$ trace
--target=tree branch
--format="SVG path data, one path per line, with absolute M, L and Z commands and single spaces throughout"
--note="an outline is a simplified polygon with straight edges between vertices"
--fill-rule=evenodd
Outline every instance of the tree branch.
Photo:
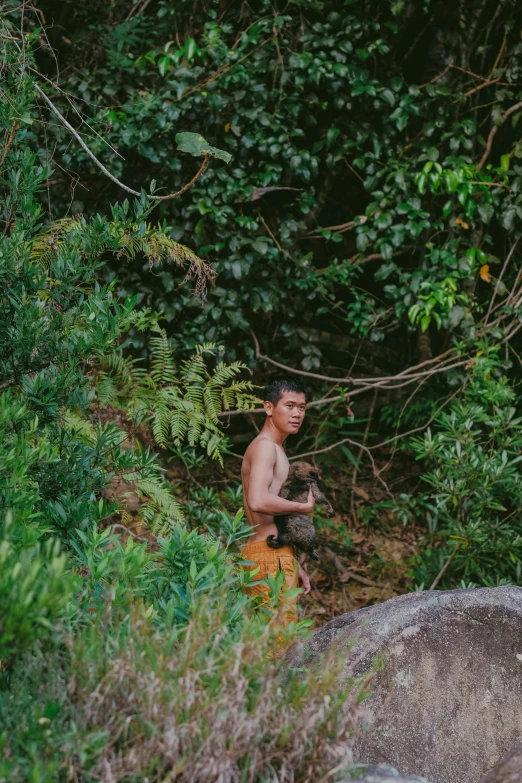
M 483 155 L 477 167 L 478 171 L 482 169 L 490 154 L 494 138 L 500 126 L 494 125 L 491 129 L 488 137 L 485 150 Z M 512 114 L 519 109 L 522 108 L 522 100 L 508 109 L 504 114 L 502 118 L 503 122 Z
M 134 532 L 124 525 L 119 523 L 114 523 L 109 526 L 112 530 L 116 529 L 120 529 L 128 534 L 137 540 L 146 543 L 150 543 L 149 539 Z
M 139 197 L 141 193 L 127 186 L 117 179 L 97 158 L 92 152 L 75 129 L 65 118 L 35 81 L 34 86 L 39 95 L 41 96 L 53 112 L 76 139 L 88 155 L 103 173 L 112 181 L 127 192 Z M 180 196 L 193 186 L 198 179 L 202 176 L 208 165 L 209 161 L 209 155 L 206 155 L 200 168 L 192 180 L 176 192 L 168 195 L 162 196 L 149 195 L 150 200 L 160 201 L 171 200 Z
M 378 377 L 356 378 L 349 376 L 342 378 L 328 376 L 297 369 L 283 364 L 261 354 L 258 339 L 251 329 L 255 345 L 256 357 L 288 372 L 332 383 L 349 384 L 362 387 L 350 392 L 351 397 L 368 389 L 382 388 L 391 389 L 400 388 L 424 377 L 433 375 L 468 364 L 468 359 L 464 358 L 454 361 L 457 358 L 454 349 L 450 349 L 438 357 L 426 360 L 415 366 L 406 369 L 395 375 Z M 419 368 L 436 362 L 436 367 L 427 370 L 417 371 Z M 393 384 L 397 381 L 401 382 L 392 386 L 387 384 Z
M 453 558 L 460 547 L 460 543 L 457 543 L 449 557 L 430 587 L 429 588 L 430 591 L 435 589 L 446 570 L 450 564 Z
M 362 444 L 350 440 L 349 438 L 340 440 L 329 446 L 322 449 L 293 456 L 289 458 L 291 460 L 300 459 L 305 456 L 312 456 L 332 450 L 338 446 L 348 442 L 361 448 L 365 451 L 369 453 L 373 450 L 381 448 L 399 439 L 424 431 L 435 419 L 438 415 L 454 398 L 462 390 L 459 388 L 447 399 L 439 407 L 425 424 L 403 433 L 398 434 L 393 437 L 372 446 L 362 446 Z M 519 326 L 522 328 L 522 324 Z
M 488 309 L 484 323 L 487 324 L 499 287 L 508 264 L 516 249 L 519 241 L 519 239 L 517 239 L 511 248 L 507 256 L 503 266 L 500 274 L 496 282 L 495 288 L 491 299 L 489 305 Z
M 381 483 L 391 498 L 393 496 L 388 486 L 381 476 L 379 470 L 377 470 L 373 456 L 371 453 L 370 448 L 349 438 L 344 438 L 344 439 L 324 448 L 289 457 L 289 461 L 297 460 L 309 456 L 313 456 L 330 451 L 335 448 L 345 443 L 348 443 L 358 448 L 362 451 L 366 452 L 370 460 L 375 478 Z
M 500 81 L 501 76 L 498 76 L 497 78 L 483 82 L 482 84 L 467 91 L 464 95 L 465 98 L 469 97 L 479 91 L 491 85 L 496 84 Z
M 13 141 L 15 135 L 19 127 L 19 122 L 15 121 L 12 127 L 10 132 L 3 152 L 0 161 L 0 170 L 8 154 Z

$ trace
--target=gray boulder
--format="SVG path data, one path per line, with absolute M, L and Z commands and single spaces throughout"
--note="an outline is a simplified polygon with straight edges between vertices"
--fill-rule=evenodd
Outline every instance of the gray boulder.
M 519 744 L 510 750 L 481 781 L 481 783 L 522 783 L 522 744 Z
M 422 775 L 437 783 L 477 783 L 507 751 L 522 739 L 522 588 L 506 587 L 412 593 L 338 617 L 321 628 L 300 652 L 294 653 L 294 663 L 316 666 L 328 665 L 322 660 L 327 652 L 343 658 L 343 680 L 374 674 L 369 686 L 370 696 L 365 705 L 368 730 L 355 739 L 354 758 L 362 763 L 391 764 L 408 775 Z
M 430 783 L 424 778 L 413 776 L 403 776 L 395 769 L 391 767 L 382 765 L 373 766 L 365 766 L 361 771 L 361 777 L 347 781 L 343 781 L 343 783 Z

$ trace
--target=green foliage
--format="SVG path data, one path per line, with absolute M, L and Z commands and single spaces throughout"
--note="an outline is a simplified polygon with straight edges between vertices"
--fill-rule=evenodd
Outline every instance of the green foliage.
M 337 740 L 345 731 L 334 683 L 302 674 L 284 688 L 265 658 L 278 645 L 277 612 L 282 578 L 270 579 L 271 606 L 256 615 L 242 588 L 256 575 L 241 569 L 236 546 L 248 535 L 237 492 L 219 493 L 207 486 L 183 502 L 166 479 L 159 446 L 192 471 L 210 457 L 222 460 L 229 445 L 218 424 L 223 413 L 255 404 L 254 386 L 239 374 L 255 361 L 250 331 L 284 364 L 345 378 L 356 383 L 321 387 L 321 395 L 336 395 L 302 432 L 301 452 L 320 450 L 319 461 L 356 479 L 366 459 L 386 486 L 374 461 L 390 457 L 374 440 L 409 449 L 428 467 L 420 493 L 387 499 L 366 513 L 368 523 L 383 507 L 404 524 L 420 518 L 427 531 L 415 565 L 417 587 L 481 584 L 521 583 L 520 426 L 510 355 L 517 357 L 522 296 L 518 242 L 522 228 L 520 25 L 514 0 L 485 0 L 469 24 L 443 0 L 420 4 L 309 0 L 280 9 L 270 4 L 156 3 L 66 3 L 67 25 L 43 31 L 27 7 L 2 16 L 0 195 L 0 511 L 13 518 L 2 540 L 0 655 L 10 663 L 0 682 L 0 710 L 8 730 L 0 736 L 0 776 L 14 781 L 109 778 L 298 780 L 321 779 L 339 762 Z M 121 194 L 92 167 L 92 159 L 34 103 L 34 78 L 56 77 L 44 43 L 48 35 L 60 57 L 60 86 L 53 98 L 108 168 L 126 183 L 183 192 L 183 197 L 160 203 L 157 225 L 145 191 L 135 202 L 111 205 Z M 117 507 L 103 497 L 113 481 L 139 495 L 135 522 L 147 531 L 122 541 L 111 529 Z M 428 430 L 412 444 L 395 439 L 399 427 L 420 429 L 447 402 Z M 194 162 L 189 156 L 217 158 L 192 185 Z M 425 382 L 430 367 L 450 355 L 437 380 Z M 407 374 L 417 362 L 421 369 L 415 395 Z M 287 641 L 306 633 L 303 621 L 285 632 Z M 79 174 L 83 187 L 70 192 L 68 170 Z M 42 0 L 44 19 L 54 18 L 53 3 Z M 162 535 L 148 546 L 151 529 Z
M 60 220 L 42 230 L 38 193 L 50 170 L 36 164 L 36 156 L 24 144 L 24 134 L 15 134 L 6 159 L 9 164 L 0 183 L 5 190 L 9 229 L 0 238 L 0 324 L 0 388 L 5 389 L 0 402 L 0 480 L 5 486 L 0 505 L 18 514 L 18 520 L 39 525 L 42 533 L 53 530 L 66 540 L 77 530 L 87 530 L 115 511 L 100 496 L 116 474 L 135 485 L 146 500 L 139 509 L 143 520 L 164 531 L 182 518 L 181 509 L 169 486 L 165 484 L 158 458 L 138 444 L 129 449 L 128 433 L 111 423 L 97 424 L 92 405 L 113 403 L 119 381 L 129 415 L 149 419 L 160 446 L 170 438 L 179 446 L 187 439 L 191 447 L 203 446 L 209 455 L 220 458 L 224 445 L 217 414 L 238 404 L 248 407 L 253 400 L 250 382 L 235 379 L 244 365 L 220 363 L 210 372 L 202 357 L 216 353 L 211 346 L 203 346 L 176 371 L 168 340 L 150 311 L 136 309 L 137 296 L 119 299 L 115 293 L 116 280 L 101 286 L 97 279 L 108 255 L 133 257 L 139 253 L 152 265 L 169 260 L 185 266 L 201 291 L 208 276 L 205 265 L 189 250 L 172 239 L 164 225 L 154 229 L 146 219 L 152 208 L 145 194 L 131 206 L 128 202 L 113 207 L 111 221 L 97 214 L 92 220 L 81 216 Z M 125 336 L 131 328 L 138 331 L 154 328 L 161 336 L 152 342 L 153 358 L 150 373 L 141 372 L 125 354 Z M 15 96 L 20 114 L 27 109 L 31 95 L 29 77 L 21 76 Z M 2 109 L 4 126 L 9 130 L 13 107 L 8 101 Z M 104 373 L 104 364 L 113 370 Z
M 164 329 L 154 322 L 151 329 L 160 336 L 150 338 L 150 373 L 139 367 L 139 361 L 118 351 L 112 354 L 101 364 L 97 394 L 100 405 L 120 405 L 137 417 L 149 421 L 157 444 L 164 447 L 170 444 L 180 447 L 185 439 L 190 447 L 201 445 L 210 457 L 222 460 L 222 454 L 226 446 L 219 424 L 219 415 L 234 408 L 241 409 L 252 407 L 258 399 L 251 393 L 253 387 L 251 381 L 237 380 L 236 376 L 247 366 L 237 361 L 228 365 L 221 361 L 210 371 L 205 359 L 222 352 L 224 348 L 209 344 L 197 346 L 192 357 L 177 368 L 171 343 Z
M 426 10 L 404 4 L 346 3 L 341 0 L 314 1 L 278 12 L 264 3 L 246 10 L 230 5 L 223 14 L 207 4 L 197 10 L 186 0 L 173 7 L 164 0 L 127 20 L 94 4 L 91 17 L 86 9 L 72 11 L 69 28 L 85 30 L 86 15 L 92 25 L 87 39 L 71 49 L 60 48 L 66 63 L 90 46 L 97 52 L 97 68 L 71 69 L 64 80 L 91 124 L 132 161 L 128 165 L 92 134 L 89 143 L 117 175 L 148 178 L 151 166 L 159 183 L 169 175 L 181 186 L 191 171 L 173 153 L 173 138 L 180 126 L 194 126 L 233 157 L 230 167 L 214 166 L 182 200 L 161 205 L 175 226 L 174 239 L 188 232 L 211 263 L 217 281 L 202 309 L 185 287 L 176 299 L 170 295 L 180 280 L 172 270 L 162 270 L 156 280 L 144 280 L 141 270 L 117 270 L 128 291 L 141 286 L 146 301 L 162 308 L 180 346 L 227 340 L 242 358 L 253 356 L 248 326 L 269 342 L 275 332 L 281 360 L 310 370 L 334 355 L 335 338 L 326 348 L 314 345 L 312 329 L 327 329 L 333 335 L 351 334 L 386 343 L 399 364 L 404 361 L 400 346 L 414 345 L 419 328 L 436 344 L 438 330 L 473 341 L 493 291 L 483 267 L 494 268 L 521 228 L 519 113 L 504 114 L 520 100 L 519 73 L 520 44 L 513 0 L 485 3 L 480 13 L 488 35 L 488 46 L 475 46 L 473 24 L 463 26 L 455 9 L 438 0 L 430 4 L 430 24 L 423 28 Z M 199 154 L 209 149 L 198 134 L 178 134 Z M 57 134 L 56 145 L 66 163 L 72 158 L 68 140 Z M 482 160 L 489 128 L 499 129 L 488 157 Z M 83 172 L 90 163 L 79 148 L 73 156 Z M 478 91 L 470 72 L 484 79 Z M 452 67 L 453 62 L 467 62 L 467 71 Z M 448 41 L 449 52 L 442 51 L 438 41 Z M 517 276 L 510 270 L 506 286 Z M 89 195 L 81 200 L 89 210 Z
M 237 361 L 226 365 L 219 347 L 204 342 L 181 362 L 175 359 L 170 341 L 151 311 L 137 308 L 137 296 L 119 298 L 116 279 L 101 285 L 99 278 L 107 258 L 143 259 L 147 265 L 174 260 L 196 276 L 196 287 L 209 276 L 197 257 L 171 237 L 165 224 L 155 228 L 147 221 L 152 207 L 144 193 L 135 203 L 112 207 L 112 217 L 78 215 L 44 225 L 39 193 L 50 175 L 12 119 L 31 111 L 32 85 L 23 54 L 2 35 L 5 101 L 0 109 L 0 125 L 10 138 L 0 179 L 4 224 L 0 244 L 0 639 L 0 780 L 53 782 L 96 778 L 166 780 L 276 779 L 301 781 L 326 774 L 334 762 L 341 770 L 349 765 L 348 722 L 341 709 L 348 693 L 337 686 L 335 665 L 324 676 L 287 672 L 284 687 L 275 655 L 282 645 L 306 634 L 307 621 L 280 628 L 279 605 L 297 592 L 283 595 L 283 575 L 270 581 L 270 605 L 258 613 L 244 589 L 257 575 L 243 569 L 237 547 L 250 533 L 235 495 L 227 497 L 230 511 L 201 512 L 202 498 L 193 497 L 187 511 L 202 529 L 190 529 L 181 522 L 182 510 L 153 446 L 163 445 L 198 462 L 202 451 L 219 459 L 226 446 L 219 425 L 219 414 L 253 403 L 252 384 L 237 378 L 245 366 Z M 118 502 L 109 504 L 103 495 L 112 482 L 130 485 L 139 495 L 138 522 L 145 522 L 147 538 L 131 533 L 125 543 L 111 529 Z M 144 370 L 128 355 L 129 332 L 152 332 L 150 365 Z M 157 437 L 146 448 L 134 435 L 144 422 Z M 119 412 L 119 426 L 107 419 Z M 164 537 L 151 535 L 155 525 Z
M 143 602 L 147 614 L 164 633 L 178 631 L 192 621 L 200 601 L 205 598 L 209 607 L 218 600 L 226 620 L 226 627 L 231 631 L 241 623 L 250 604 L 241 588 L 253 581 L 254 576 L 240 567 L 238 553 L 220 540 L 221 531 L 201 533 L 196 530 L 189 531 L 183 524 L 176 524 L 171 529 L 168 537 L 160 538 L 155 551 L 151 551 L 145 543 L 137 543 L 130 536 L 125 544 L 108 529 L 101 531 L 93 528 L 86 532 L 79 531 L 73 545 L 82 572 L 87 580 L 81 602 L 102 611 L 108 599 L 125 608 L 132 595 L 134 601 Z M 251 531 L 244 525 L 241 534 L 236 536 L 235 542 L 244 540 Z
M 218 604 L 200 601 L 189 632 L 157 630 L 145 611 L 136 605 L 120 610 L 113 604 L 77 632 L 66 655 L 52 654 L 43 662 L 40 656 L 27 657 L 12 675 L 10 694 L 0 691 L 0 706 L 5 734 L 1 735 L 0 776 L 16 783 L 32 779 L 52 783 L 73 774 L 82 781 L 110 774 L 115 781 L 144 778 L 157 783 L 174 774 L 179 781 L 249 779 L 257 783 L 267 779 L 305 781 L 311 774 L 318 779 L 334 766 L 347 771 L 351 762 L 348 731 L 357 709 L 355 705 L 345 716 L 341 711 L 347 695 L 337 684 L 338 666 L 329 660 L 327 673 L 321 678 L 311 672 L 288 672 L 283 683 L 277 665 L 267 666 L 266 654 L 275 644 L 275 633 L 259 618 L 243 623 L 239 633 L 227 632 L 227 617 Z
M 54 639 L 59 629 L 53 624 L 58 620 L 74 591 L 75 581 L 66 571 L 66 555 L 60 552 L 59 541 L 49 540 L 42 544 L 37 542 L 30 546 L 21 542 L 16 534 L 12 519 L 9 515 L 0 525 L 0 669 L 5 668 L 26 649 L 34 646 L 35 642 Z
M 481 356 L 475 359 L 471 376 L 459 399 L 437 417 L 432 429 L 412 444 L 417 457 L 426 461 L 430 471 L 423 477 L 430 487 L 418 495 L 416 502 L 428 508 L 428 546 L 416 568 L 417 581 L 427 588 L 450 557 L 451 561 L 441 580 L 440 587 L 480 585 L 491 586 L 507 583 L 521 584 L 522 576 L 522 517 L 520 511 L 522 496 L 521 452 L 522 448 L 521 425 L 522 419 L 517 415 L 516 398 L 496 353 L 485 346 Z
M 337 668 L 333 660 L 326 675 L 319 678 L 311 672 L 288 672 L 283 685 L 278 666 L 267 659 L 281 643 L 283 633 L 289 641 L 303 633 L 304 622 L 283 631 L 266 623 L 265 614 L 252 615 L 251 602 L 239 589 L 256 576 L 240 567 L 234 550 L 222 545 L 218 534 L 190 532 L 179 525 L 155 552 L 129 538 L 125 546 L 110 530 L 81 532 L 73 543 L 82 584 L 73 601 L 63 598 L 52 611 L 62 621 L 55 629 L 67 643 L 63 648 L 34 648 L 12 664 L 8 682 L 0 677 L 0 708 L 4 733 L 0 733 L 0 776 L 16 782 L 35 778 L 49 783 L 66 778 L 74 768 L 78 780 L 87 780 L 110 767 L 116 780 L 124 780 L 131 768 L 134 775 L 159 782 L 175 770 L 181 781 L 199 776 L 216 782 L 227 769 L 261 782 L 269 769 L 282 781 L 292 772 L 294 780 L 305 780 L 310 768 L 323 775 L 333 762 L 350 766 L 347 731 L 350 725 L 342 709 L 347 693 L 337 686 Z M 230 523 L 239 541 L 250 533 L 238 515 Z M 282 585 L 279 579 L 272 600 L 275 608 Z M 194 514 L 202 501 L 195 496 L 192 507 Z M 301 740 L 306 726 L 307 742 Z M 105 699 L 113 706 L 106 710 Z

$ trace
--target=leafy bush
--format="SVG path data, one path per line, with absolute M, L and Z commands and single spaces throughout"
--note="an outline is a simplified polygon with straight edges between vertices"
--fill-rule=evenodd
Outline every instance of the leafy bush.
M 347 694 L 336 685 L 336 666 L 327 667 L 325 676 L 293 671 L 283 680 L 274 654 L 305 632 L 306 620 L 282 629 L 277 619 L 283 577 L 271 580 L 271 606 L 258 613 L 243 589 L 256 575 L 243 570 L 236 547 L 250 532 L 240 512 L 202 509 L 201 498 L 192 498 L 187 510 L 200 529 L 188 529 L 154 446 L 170 445 L 175 453 L 220 457 L 226 445 L 218 425 L 220 412 L 252 403 L 251 383 L 237 379 L 241 363 L 208 365 L 218 353 L 212 345 L 199 346 L 181 366 L 174 362 L 171 343 L 149 310 L 137 310 L 137 297 L 118 298 L 116 280 L 103 285 L 97 281 L 106 258 L 142 255 L 150 264 L 171 260 L 185 264 L 201 280 L 207 272 L 194 255 L 173 240 L 165 226 L 152 227 L 147 219 L 152 207 L 146 195 L 113 208 L 111 218 L 74 216 L 42 228 L 43 212 L 37 196 L 51 173 L 27 146 L 27 135 L 13 115 L 30 121 L 33 86 L 24 58 L 32 55 L 15 48 L 8 30 L 2 40 L 4 85 L 10 100 L 0 105 L 0 122 L 8 141 L 0 166 L 4 227 L 0 240 L 0 509 L 0 571 L 0 779 L 15 783 L 102 780 L 199 781 L 303 781 L 349 766 L 348 717 L 342 710 Z M 111 531 L 111 515 L 119 509 L 102 496 L 113 478 L 127 482 L 141 494 L 139 514 L 150 538 L 130 535 L 125 543 Z M 142 370 L 127 352 L 129 331 L 155 330 L 150 368 Z M 150 423 L 148 447 L 140 443 L 135 433 L 142 422 Z M 118 413 L 120 426 L 106 420 Z M 240 500 L 235 495 L 228 498 L 230 508 Z M 150 533 L 155 524 L 163 537 Z
M 481 585 L 490 586 L 506 583 L 520 584 L 522 580 L 522 455 L 521 417 L 517 415 L 515 393 L 502 369 L 497 351 L 484 346 L 483 355 L 475 359 L 469 379 L 458 400 L 454 401 L 449 409 L 438 416 L 433 426 L 423 437 L 415 440 L 413 446 L 418 458 L 425 460 L 430 470 L 424 477 L 430 488 L 421 492 L 416 501 L 428 507 L 427 520 L 429 530 L 428 545 L 416 570 L 417 581 L 428 587 L 443 567 L 447 565 L 440 582 L 440 587 Z
M 0 481 L 7 486 L 0 500 L 1 507 L 21 510 L 31 522 L 44 525 L 42 532 L 53 530 L 65 539 L 104 520 L 114 511 L 100 496 L 115 474 L 134 484 L 145 498 L 139 512 L 145 521 L 165 531 L 182 518 L 181 508 L 164 479 L 158 456 L 129 439 L 129 433 L 110 422 L 96 423 L 95 403 L 113 402 L 120 390 L 129 418 L 150 420 L 160 445 L 170 442 L 205 448 L 210 455 L 219 459 L 225 444 L 218 423 L 218 413 L 237 404 L 249 407 L 252 401 L 251 383 L 235 378 L 244 365 L 219 363 L 211 372 L 203 357 L 217 352 L 210 345 L 199 348 L 180 368 L 174 364 L 171 346 L 150 310 L 137 310 L 137 296 L 121 299 L 115 294 L 116 280 L 102 286 L 97 280 L 108 256 L 126 257 L 141 253 L 151 264 L 174 261 L 203 284 L 209 272 L 195 254 L 172 239 L 165 226 L 152 227 L 147 220 L 153 205 L 144 193 L 132 204 L 113 205 L 111 219 L 98 215 L 89 220 L 80 215 L 54 222 L 44 230 L 38 195 L 51 172 L 27 146 L 25 133 L 12 118 L 12 111 L 26 117 L 34 100 L 33 83 L 21 66 L 26 55 L 11 45 L 9 37 L 2 39 L 10 100 L 2 104 L 0 120 L 10 140 L 4 154 L 6 165 L 0 175 L 0 187 L 8 221 L 0 239 L 0 388 L 5 392 L 0 407 Z M 158 329 L 150 372 L 138 370 L 124 354 L 128 330 Z
M 118 267 L 118 274 L 129 291 L 141 290 L 146 302 L 162 307 L 181 352 L 190 344 L 224 339 L 242 357 L 253 358 L 249 325 L 267 345 L 275 335 L 281 360 L 311 371 L 320 367 L 322 357 L 339 366 L 336 337 L 354 335 L 385 343 L 399 367 L 413 358 L 421 329 L 437 351 L 439 328 L 470 340 L 486 309 L 500 262 L 519 234 L 521 222 L 520 195 L 520 43 L 515 0 L 485 1 L 479 15 L 489 38 L 485 51 L 477 44 L 475 24 L 462 25 L 458 8 L 439 0 L 421 4 L 313 0 L 281 10 L 263 3 L 246 7 L 230 4 L 221 12 L 205 2 L 195 9 L 191 0 L 179 0 L 175 10 L 167 0 L 160 0 L 129 17 L 124 7 L 112 11 L 101 3 L 70 7 L 67 41 L 54 31 L 65 71 L 61 85 L 98 134 L 90 132 L 89 145 L 119 177 L 148 183 L 151 173 L 162 183 L 170 177 L 180 185 L 193 173 L 193 159 L 173 155 L 173 135 L 181 128 L 195 126 L 233 155 L 231 166 L 214 165 L 184 199 L 162 204 L 174 237 L 194 236 L 200 254 L 211 260 L 217 283 L 202 308 L 186 287 L 172 297 L 181 275 L 165 266 L 153 280 L 145 267 Z M 66 164 L 72 160 L 92 192 L 74 196 L 87 211 L 112 194 L 91 176 L 92 160 L 54 126 L 46 129 Z M 78 123 L 62 94 L 54 91 L 57 103 Z M 327 331 L 331 338 L 318 343 L 317 330 Z M 515 270 L 507 270 L 506 287 L 516 279 Z M 45 149 L 43 131 L 38 134 L 38 144 Z M 352 355 L 357 341 L 348 342 Z
M 75 579 L 67 572 L 67 559 L 65 553 L 61 552 L 59 541 L 55 539 L 36 543 L 32 546 L 23 546 L 17 538 L 12 518 L 9 514 L 5 521 L 0 521 L 0 669 L 9 667 L 14 659 L 26 649 L 33 646 L 35 642 L 54 638 L 58 630 L 54 623 L 59 620 L 75 589 Z

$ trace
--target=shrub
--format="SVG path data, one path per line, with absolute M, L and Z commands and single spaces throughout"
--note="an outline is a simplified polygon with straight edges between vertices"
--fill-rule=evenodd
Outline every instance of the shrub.
M 30 57 L 30 38 L 24 52 L 12 48 L 10 34 L 1 37 L 4 88 L 10 99 L 0 105 L 0 127 L 10 139 L 2 154 L 0 190 L 4 203 L 4 230 L 0 238 L 0 510 L 9 514 L 9 522 L 0 524 L 0 658 L 10 666 L 0 675 L 0 780 L 42 782 L 103 780 L 256 781 L 305 781 L 349 764 L 348 723 L 341 710 L 347 693 L 336 687 L 336 666 L 326 667 L 324 676 L 290 672 L 283 682 L 273 653 L 302 634 L 306 621 L 282 630 L 272 609 L 252 615 L 253 602 L 241 590 L 256 575 L 242 570 L 233 547 L 248 532 L 238 512 L 207 515 L 206 532 L 184 528 L 181 508 L 163 473 L 157 454 L 139 444 L 124 428 L 106 422 L 98 404 L 109 401 L 121 408 L 127 421 L 149 419 L 158 442 L 182 450 L 185 444 L 219 458 L 224 446 L 217 415 L 225 408 L 251 404 L 250 384 L 236 380 L 242 364 L 206 366 L 217 350 L 203 345 L 181 366 L 174 365 L 168 337 L 160 330 L 149 370 L 139 370 L 125 352 L 128 330 L 157 329 L 156 315 L 136 309 L 136 296 L 118 300 L 115 281 L 100 286 L 97 275 L 108 257 L 141 254 L 149 261 L 182 261 L 197 275 L 200 260 L 172 240 L 166 226 L 152 227 L 147 220 L 152 207 L 146 195 L 113 208 L 111 218 L 75 216 L 43 228 L 38 193 L 51 173 L 27 146 L 26 133 L 12 116 L 30 119 L 32 84 L 24 57 Z M 162 529 L 164 535 L 150 546 L 130 536 L 126 543 L 102 526 L 116 509 L 101 496 L 114 475 L 132 483 L 146 500 L 139 509 L 143 520 Z M 274 608 L 282 585 L 277 578 L 271 581 Z
M 438 415 L 433 430 L 413 442 L 418 459 L 424 459 L 431 470 L 423 478 L 430 487 L 419 495 L 418 501 L 428 506 L 428 546 L 417 566 L 417 581 L 427 587 L 451 558 L 439 584 L 446 587 L 455 586 L 493 585 L 522 582 L 522 455 L 521 419 L 517 414 L 515 393 L 502 369 L 497 350 L 488 350 L 486 345 L 481 356 L 475 359 L 469 379 L 459 398 L 453 402 L 449 410 Z
M 0 669 L 9 667 L 15 657 L 38 641 L 54 638 L 58 629 L 53 625 L 59 619 L 74 591 L 75 581 L 71 575 L 66 573 L 67 559 L 65 554 L 60 551 L 60 543 L 57 539 L 38 542 L 31 546 L 23 546 L 17 539 L 13 521 L 10 515 L 0 525 Z

